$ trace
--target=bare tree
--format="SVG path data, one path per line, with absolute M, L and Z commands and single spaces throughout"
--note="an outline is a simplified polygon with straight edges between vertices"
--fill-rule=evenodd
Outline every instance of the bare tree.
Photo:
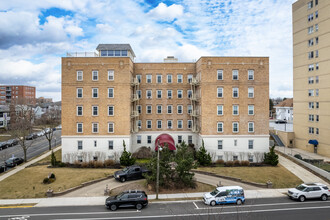
M 49 151 L 52 148 L 51 143 L 52 140 L 54 135 L 54 131 L 56 128 L 60 123 L 61 119 L 61 115 L 59 110 L 55 109 L 50 109 L 52 110 L 49 110 L 41 116 L 42 117 L 38 120 L 38 124 L 42 126 L 42 128 L 45 132 L 44 135 L 47 140 L 48 140 L 49 146 Z
M 242 161 L 245 159 L 245 152 L 239 152 L 239 156 L 241 162 Z
M 5 162 L 9 156 L 8 151 L 6 150 L 2 150 L 0 153 L 0 160 L 1 162 L 2 160 L 5 165 Z
M 16 138 L 23 151 L 24 155 L 24 160 L 26 163 L 27 159 L 27 149 L 31 147 L 33 143 L 33 138 L 31 141 L 27 141 L 26 138 L 32 131 L 33 124 L 34 120 L 33 121 L 34 116 L 34 112 L 31 106 L 30 106 L 22 104 L 16 106 L 15 120 L 11 120 L 10 132 L 12 136 L 12 137 Z

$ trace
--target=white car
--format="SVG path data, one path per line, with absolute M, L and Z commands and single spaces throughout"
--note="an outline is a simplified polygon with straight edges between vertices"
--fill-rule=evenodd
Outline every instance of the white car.
M 222 187 L 218 187 L 213 191 L 209 193 L 204 194 L 203 199 L 204 203 L 208 205 L 214 206 L 217 204 L 226 204 L 235 203 L 238 205 L 244 204 L 245 200 L 244 191 L 242 187 L 238 186 L 226 186 Z
M 304 202 L 306 199 L 319 198 L 323 201 L 326 201 L 330 195 L 330 191 L 328 187 L 326 185 L 319 183 L 306 183 L 300 185 L 295 188 L 292 188 L 288 190 L 288 196 L 292 199 L 296 199 L 300 201 L 300 202 Z

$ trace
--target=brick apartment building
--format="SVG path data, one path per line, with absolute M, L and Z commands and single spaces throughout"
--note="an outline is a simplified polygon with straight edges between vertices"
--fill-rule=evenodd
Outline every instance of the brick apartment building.
M 330 1 L 326 0 L 299 0 L 292 5 L 293 23 L 293 100 L 294 112 L 293 125 L 295 138 L 294 145 L 296 147 L 330 157 L 330 143 L 328 139 L 330 132 L 330 75 L 330 5 Z
M 36 96 L 35 87 L 20 85 L 0 85 L 0 105 L 10 104 L 11 103 L 15 103 L 23 99 L 29 103 L 27 104 L 31 104 L 35 105 L 36 101 Z
M 213 159 L 258 161 L 263 153 L 268 151 L 269 143 L 268 111 L 269 99 L 269 57 L 202 57 L 196 62 L 178 62 L 176 58 L 170 57 L 159 63 L 134 63 L 135 54 L 129 44 L 100 44 L 97 48 L 98 53 L 72 53 L 62 58 L 62 160 L 66 162 L 95 160 L 114 159 L 123 152 L 123 139 L 128 150 L 134 152 L 144 145 L 155 150 L 155 139 L 163 137 L 170 138 L 173 145 L 183 141 L 194 144 L 197 150 L 204 139 L 206 149 L 211 153 Z

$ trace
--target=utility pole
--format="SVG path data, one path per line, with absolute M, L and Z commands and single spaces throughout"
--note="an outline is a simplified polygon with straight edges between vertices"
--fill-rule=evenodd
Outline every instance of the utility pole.
M 156 200 L 158 200 L 159 186 L 159 157 L 161 148 L 159 144 L 159 139 L 157 143 L 158 148 L 157 153 L 157 170 L 156 185 Z

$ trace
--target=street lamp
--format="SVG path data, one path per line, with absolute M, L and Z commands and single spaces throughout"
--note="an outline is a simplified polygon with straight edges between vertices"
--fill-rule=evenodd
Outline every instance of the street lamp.
M 160 152 L 162 149 L 160 145 L 159 144 L 159 139 L 157 143 L 158 148 L 157 153 L 157 170 L 156 185 L 156 198 L 158 201 L 159 186 L 159 160 L 160 160 L 159 158 Z

